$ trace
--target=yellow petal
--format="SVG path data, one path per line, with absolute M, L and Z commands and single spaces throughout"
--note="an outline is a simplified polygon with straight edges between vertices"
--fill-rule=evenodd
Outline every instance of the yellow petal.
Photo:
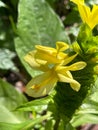
M 55 48 L 45 46 L 37 45 L 35 47 L 39 53 L 40 52 L 46 54 L 56 55 L 57 51 Z
M 63 42 L 57 42 L 56 45 L 57 49 L 50 47 L 38 45 L 36 45 L 36 52 L 33 57 L 34 57 L 34 59 L 37 63 L 43 65 L 52 63 L 50 64 L 54 63 L 52 64 L 58 64 L 62 62 L 63 59 L 64 61 L 64 58 L 68 55 L 60 51 L 66 50 L 69 46 L 67 45 L 69 44 L 67 44 Z
M 70 46 L 66 43 L 62 42 L 56 42 L 56 48 L 58 52 L 60 51 L 64 51 L 68 49 L 69 47 Z
M 78 54 L 75 54 L 71 56 L 68 56 L 68 58 L 65 57 L 64 62 L 63 60 L 62 65 L 65 65 L 71 62 Z
M 60 65 L 56 66 L 55 71 L 58 73 L 62 74 L 66 74 L 67 71 L 75 71 L 83 69 L 85 67 L 86 67 L 87 64 L 85 62 L 79 61 L 81 62 L 77 62 L 69 66 L 58 66 Z
M 74 83 L 70 83 L 71 88 L 76 91 L 78 92 L 80 89 L 81 86 L 78 81 L 76 84 L 76 82 Z
M 53 89 L 56 84 L 58 79 L 57 78 L 57 77 L 54 72 L 50 71 L 47 72 L 38 76 L 34 78 L 27 84 L 26 88 L 26 92 L 29 96 L 36 97 L 41 97 L 46 95 Z
M 43 71 L 47 71 L 49 69 L 47 65 L 46 64 L 47 62 L 46 61 L 36 60 L 35 57 L 36 51 L 32 51 L 28 53 L 24 58 L 25 61 L 34 69 Z
M 47 61 L 47 63 L 54 63 L 55 64 L 60 63 L 63 58 L 64 58 L 65 54 L 65 53 L 60 54 L 62 53 L 58 54 L 58 57 L 57 54 L 57 50 L 53 48 L 44 46 L 37 45 L 36 47 L 37 51 L 35 55 L 35 59 L 41 61 L 39 60 Z M 39 63 L 39 62 L 38 61 L 38 63 Z
M 87 63 L 86 65 L 86 62 L 80 61 L 81 62 L 77 62 L 67 67 L 66 68 L 71 71 L 75 71 L 83 69 L 85 66 L 86 68 Z
M 70 71 L 66 71 L 66 73 L 64 75 L 72 79 L 73 79 L 73 77 Z
M 92 10 L 89 20 L 89 25 L 92 30 L 98 23 L 98 5 L 94 5 L 92 9 Z
M 66 66 L 56 66 L 55 70 L 57 74 L 61 74 L 67 77 L 72 78 L 73 78 L 71 72 L 70 74 L 69 68 L 68 70 Z
M 89 7 L 84 4 L 84 0 L 80 1 L 81 0 L 70 0 L 73 2 L 76 4 L 77 4 L 80 15 L 84 23 L 88 24 L 88 25 L 92 30 L 98 23 L 98 5 L 94 5 L 92 9 L 93 10 L 89 9 L 91 8 Z
M 40 67 L 40 64 L 39 64 L 35 61 L 34 56 L 36 52 L 37 51 L 32 51 L 28 53 L 24 58 L 24 59 L 31 67 L 36 68 Z
M 90 10 L 90 8 L 89 7 L 85 5 L 79 4 L 78 7 L 79 12 L 81 17 L 83 21 L 83 22 L 88 24 L 89 22 Z
M 59 81 L 61 82 L 70 83 L 71 86 L 73 90 L 78 91 L 79 91 L 80 87 L 80 84 L 75 80 L 71 78 L 64 76 L 66 75 L 58 74 Z
M 89 24 L 89 17 L 91 13 L 90 10 L 90 8 L 84 4 L 84 0 L 80 1 L 81 0 L 70 0 L 73 2 L 76 4 L 77 4 L 79 12 L 83 22 Z
M 35 59 L 41 61 L 39 60 L 46 61 L 48 63 L 55 63 L 53 64 L 61 62 L 61 60 L 57 59 L 56 54 L 55 56 L 51 54 L 47 53 L 40 52 L 38 51 L 35 55 Z
M 76 4 L 84 4 L 84 0 L 69 0 Z
M 61 71 L 59 74 L 65 75 L 64 76 L 69 78 L 72 79 L 73 79 L 73 77 L 70 71 Z
M 46 65 L 47 63 L 47 61 L 45 60 L 35 58 L 35 60 L 38 64 L 42 65 Z
M 58 60 L 63 60 L 68 57 L 68 54 L 62 53 L 64 52 L 59 52 L 56 57 L 57 57 Z

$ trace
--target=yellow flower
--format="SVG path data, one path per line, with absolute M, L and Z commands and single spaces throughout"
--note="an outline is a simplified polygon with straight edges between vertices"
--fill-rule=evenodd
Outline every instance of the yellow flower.
M 27 63 L 34 69 L 40 70 L 43 71 L 47 71 L 48 67 L 52 65 L 58 64 L 62 64 L 63 63 L 65 58 L 69 60 L 66 62 L 70 62 L 71 59 L 75 58 L 77 54 L 76 54 L 69 59 L 68 54 L 64 53 L 63 51 L 67 50 L 69 47 L 70 46 L 66 43 L 62 42 L 56 42 L 56 49 L 51 47 L 44 46 L 38 45 L 35 46 L 36 50 L 29 52 L 24 58 Z
M 92 30 L 98 23 L 98 5 L 93 5 L 92 9 L 89 9 L 91 8 L 87 6 L 84 2 L 84 0 L 70 0 L 73 2 L 76 4 L 77 4 L 80 15 L 84 23 L 86 23 Z
M 49 93 L 54 87 L 57 83 L 58 82 L 64 82 L 69 83 L 73 90 L 78 91 L 79 91 L 80 87 L 80 84 L 75 80 L 74 80 L 72 75 L 70 71 L 75 71 L 83 69 L 86 65 L 86 63 L 81 61 L 68 66 L 66 65 L 69 63 L 77 56 L 77 54 L 71 55 L 73 56 L 67 56 L 69 55 L 63 52 L 63 51 L 67 50 L 69 47 L 66 43 L 62 42 L 57 42 L 56 45 L 56 49 L 54 48 L 43 46 L 38 45 L 36 46 L 36 50 L 33 51 L 28 53 L 25 57 L 26 62 L 30 64 L 31 65 L 33 69 L 37 69 L 42 71 L 45 72 L 35 77 L 27 84 L 26 89 L 26 93 L 31 96 L 34 97 L 40 97 L 45 95 Z
M 72 75 L 70 71 L 75 71 L 83 69 L 86 65 L 86 63 L 81 61 L 79 62 L 77 62 L 69 66 L 63 66 L 59 65 L 55 66 L 54 67 L 49 69 L 49 70 L 38 76 L 37 76 L 34 78 L 27 84 L 26 89 L 26 93 L 30 96 L 35 97 L 39 97 L 47 95 L 55 86 L 58 83 L 56 82 L 61 82 L 70 83 L 71 88 L 76 91 L 79 91 L 80 87 L 79 81 L 78 83 L 76 80 L 74 80 Z
M 70 46 L 66 43 L 62 42 L 56 42 L 56 49 L 51 47 L 49 47 L 38 45 L 35 46 L 36 50 L 29 52 L 24 58 L 25 61 L 34 69 L 44 71 L 48 71 L 48 68 L 50 68 L 58 64 L 63 65 L 67 64 L 73 60 L 77 55 L 78 54 L 75 54 L 69 57 L 68 54 L 64 53 L 63 51 L 67 50 L 69 47 Z

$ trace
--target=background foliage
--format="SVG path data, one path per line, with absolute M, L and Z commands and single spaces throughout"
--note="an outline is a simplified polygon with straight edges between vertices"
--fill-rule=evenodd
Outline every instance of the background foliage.
M 58 126 L 58 130 L 69 129 L 73 130 L 79 126 L 86 123 L 91 123 L 98 124 L 98 96 L 97 98 L 98 92 L 98 85 L 97 81 L 90 92 L 87 96 L 79 106 L 79 107 L 74 113 L 71 120 L 65 117 L 64 114 L 65 110 L 61 111 L 62 107 L 56 111 L 56 104 L 54 103 L 55 99 L 55 90 L 51 95 L 41 99 L 35 99 L 26 96 L 22 90 L 21 93 L 17 92 L 15 85 L 16 81 L 20 80 L 25 86 L 28 81 L 33 77 L 39 73 L 34 71 L 28 64 L 24 62 L 24 56 L 31 50 L 33 50 L 35 45 L 38 44 L 52 46 L 54 47 L 56 41 L 62 41 L 66 42 L 70 44 L 74 41 L 79 31 L 79 27 L 81 23 L 81 20 L 76 6 L 72 3 L 67 0 L 8 0 L 0 0 L 0 73 L 0 78 L 1 76 L 0 83 L 0 111 L 1 109 L 0 118 L 0 128 L 3 130 L 18 130 L 20 129 L 27 130 L 31 129 L 50 130 L 56 129 Z M 94 4 L 98 4 L 97 0 L 86 0 L 87 4 L 91 6 Z M 94 30 L 94 35 L 98 34 L 98 29 L 97 26 Z M 60 102 L 59 100 L 55 102 L 59 102 L 61 106 L 64 101 L 66 107 L 66 100 Z M 67 90 L 69 95 L 72 96 L 70 90 Z M 14 77 L 7 78 L 11 75 L 16 76 Z M 62 116 L 59 121 L 58 116 Z M 74 108 L 70 107 L 69 111 Z M 57 95 L 61 98 L 59 94 Z M 75 100 L 73 104 L 74 107 Z M 53 99 L 54 96 L 54 101 Z

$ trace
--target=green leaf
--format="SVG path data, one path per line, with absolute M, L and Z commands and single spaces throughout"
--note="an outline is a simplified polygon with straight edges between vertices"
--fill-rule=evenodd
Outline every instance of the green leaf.
M 15 88 L 6 82 L 0 79 L 0 122 L 13 123 L 19 123 L 26 120 L 27 118 L 28 120 L 28 113 L 18 112 L 13 112 L 14 109 L 20 105 L 26 102 L 27 102 L 26 98 L 21 94 L 15 90 Z
M 0 69 L 9 69 L 18 71 L 18 70 L 14 64 L 12 60 L 12 58 L 16 57 L 15 56 L 15 53 L 10 51 L 11 50 L 5 49 L 0 49 Z
M 31 120 L 29 121 L 27 121 L 23 123 L 16 123 L 18 124 L 10 123 L 6 123 L 0 122 L 0 128 L 3 130 L 18 130 L 23 128 L 24 127 L 25 127 L 33 121 Z
M 49 114 L 42 116 L 33 120 L 28 120 L 22 123 L 13 124 L 11 123 L 4 123 L 0 122 L 0 129 L 5 130 L 21 130 L 19 129 L 24 130 L 32 130 L 30 128 L 34 127 L 36 124 L 41 123 L 45 120 L 48 120 L 46 119 L 50 118 L 50 114 Z
M 51 97 L 48 96 L 48 97 L 43 98 L 34 100 L 26 103 L 22 105 L 15 109 L 16 110 L 29 111 L 35 111 L 39 112 L 43 109 L 46 109 L 49 102 L 52 100 Z
M 82 105 L 80 106 L 79 111 L 78 109 L 73 117 L 72 121 L 71 122 L 74 127 L 76 127 L 80 125 L 87 124 L 85 123 L 90 123 L 97 124 L 98 122 L 98 79 L 97 79 L 94 86 L 92 90 L 92 92 L 89 96 L 88 94 L 84 101 Z
M 97 51 L 98 41 L 98 36 L 94 36 L 92 35 L 92 31 L 88 25 L 86 24 L 82 24 L 82 25 L 79 32 L 77 39 L 77 41 L 81 49 L 83 54 L 82 55 L 82 56 L 85 55 L 84 58 L 87 57 L 86 61 L 88 58 L 89 55 L 91 59 L 91 53 L 94 54 L 95 52 L 96 49 Z M 88 53 L 88 57 L 87 55 Z
M 77 40 L 80 46 L 84 41 L 85 43 L 88 39 L 92 37 L 92 30 L 90 28 L 87 24 L 82 24 L 80 28 L 79 34 L 78 35 Z
M 15 44 L 17 53 L 20 59 L 27 70 L 31 76 L 35 76 L 36 74 L 36 72 L 29 67 L 27 63 L 23 59 L 26 54 L 30 51 L 33 50 L 35 45 L 38 44 L 51 46 L 55 46 L 55 42 L 58 41 L 68 41 L 68 37 L 65 32 L 64 27 L 60 19 L 59 18 L 48 4 L 45 0 L 39 0 L 41 1 L 33 0 L 20 0 L 19 5 L 19 9 L 18 7 L 19 13 L 17 28 L 18 28 L 18 33 L 19 37 L 15 39 Z
M 72 121 L 72 125 L 75 127 L 89 123 L 94 124 L 98 124 L 98 115 L 90 114 L 81 114 L 74 116 L 74 117 Z
M 5 130 L 25 130 L 29 129 L 28 130 L 36 125 L 36 124 L 41 123 L 43 122 L 41 121 L 48 120 L 46 119 L 50 118 L 50 113 L 47 113 L 46 115 L 30 120 L 29 121 L 28 113 L 26 112 L 22 112 L 18 111 L 20 112 L 13 111 L 15 108 L 22 104 L 27 102 L 26 98 L 21 94 L 17 92 L 14 88 L 14 87 L 0 79 L 0 129 Z M 37 107 L 37 103 L 33 103 L 36 105 Z

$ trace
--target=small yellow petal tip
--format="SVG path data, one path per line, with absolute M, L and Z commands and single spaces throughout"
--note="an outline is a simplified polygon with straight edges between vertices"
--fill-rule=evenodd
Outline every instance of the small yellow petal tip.
M 56 41 L 56 47 L 58 51 L 64 51 L 68 49 L 69 47 L 69 45 L 67 43 L 58 41 L 57 43 Z

